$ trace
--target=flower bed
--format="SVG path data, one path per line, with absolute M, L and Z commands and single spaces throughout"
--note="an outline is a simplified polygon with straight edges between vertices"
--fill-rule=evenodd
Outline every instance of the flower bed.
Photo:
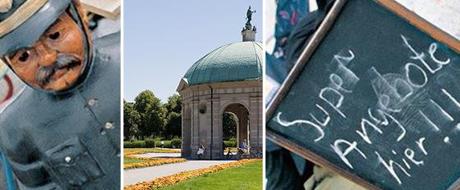
M 180 149 L 176 149 L 158 148 L 124 148 L 124 155 L 126 156 L 138 154 L 153 153 L 179 153 L 181 152 Z
M 169 176 L 158 178 L 152 181 L 148 182 L 141 182 L 134 185 L 127 186 L 123 189 L 128 190 L 138 190 L 155 189 L 175 184 L 185 180 L 205 174 L 214 173 L 222 170 L 228 168 L 241 166 L 248 163 L 253 162 L 260 161 L 260 159 L 244 159 L 246 160 L 241 160 L 224 164 L 209 167 L 209 168 L 200 169 L 189 171 L 183 172 Z
M 157 166 L 161 165 L 175 163 L 184 162 L 187 160 L 183 158 L 137 158 L 136 156 L 136 159 L 143 160 L 142 162 L 130 163 L 125 163 L 124 165 L 124 169 L 140 168 L 145 167 Z

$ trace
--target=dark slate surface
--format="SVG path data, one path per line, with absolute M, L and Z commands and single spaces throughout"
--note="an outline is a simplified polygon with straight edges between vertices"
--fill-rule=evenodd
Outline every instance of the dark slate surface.
M 457 148 L 460 143 L 460 56 L 391 12 L 372 1 L 366 0 L 349 0 L 331 29 L 303 70 L 282 102 L 267 123 L 270 130 L 312 151 L 340 167 L 384 189 L 446 189 L 460 177 L 460 149 Z M 338 155 L 343 152 L 343 159 Z M 351 147 L 356 142 L 356 148 Z

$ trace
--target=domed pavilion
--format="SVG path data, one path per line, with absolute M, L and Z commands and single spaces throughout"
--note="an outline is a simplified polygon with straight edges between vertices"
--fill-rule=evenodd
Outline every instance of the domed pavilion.
M 224 155 L 223 130 L 223 117 L 224 113 L 230 113 L 236 116 L 236 144 L 241 145 L 243 141 L 249 146 L 249 154 L 258 155 L 262 153 L 263 131 L 263 125 L 262 116 L 263 112 L 262 91 L 262 65 L 264 53 L 262 43 L 254 41 L 255 39 L 256 28 L 251 25 L 249 19 L 241 33 L 243 38 L 242 42 L 231 43 L 220 47 L 212 51 L 200 59 L 190 67 L 178 85 L 177 90 L 182 98 L 182 156 L 187 158 L 194 159 L 198 158 L 197 152 L 200 146 L 204 147 L 204 153 L 200 159 L 221 159 L 228 158 Z

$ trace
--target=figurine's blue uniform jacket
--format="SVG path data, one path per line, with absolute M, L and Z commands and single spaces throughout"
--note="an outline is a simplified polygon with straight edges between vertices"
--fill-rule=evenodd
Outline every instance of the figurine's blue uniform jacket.
M 0 146 L 2 151 L 7 157 L 19 182 L 21 189 L 116 189 L 120 189 L 120 55 L 119 51 L 120 39 L 119 32 L 97 39 L 94 44 L 93 54 L 89 69 L 81 83 L 66 93 L 58 95 L 52 94 L 28 87 L 0 114 Z

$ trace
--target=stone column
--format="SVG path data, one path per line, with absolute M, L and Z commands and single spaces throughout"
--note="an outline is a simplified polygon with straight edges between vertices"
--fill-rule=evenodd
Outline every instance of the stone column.
M 213 104 L 212 114 L 213 118 L 212 117 L 213 126 L 212 135 L 213 141 L 213 145 L 212 158 L 215 159 L 222 159 L 223 157 L 223 138 L 222 119 L 223 115 L 220 111 L 220 98 L 218 92 L 217 94 L 215 89 L 213 92 L 213 96 L 212 100 Z
M 263 124 L 262 121 L 262 101 L 261 96 L 251 96 L 250 99 L 250 130 L 251 148 L 255 149 L 259 151 L 262 151 Z
M 186 102 L 183 103 L 182 112 L 182 157 L 189 158 L 191 157 L 192 150 L 191 147 L 191 137 L 192 139 L 191 132 L 191 114 L 190 103 Z
M 200 114 L 201 118 L 201 123 L 200 128 L 201 126 L 200 134 L 202 135 L 200 141 L 204 143 L 206 147 L 205 156 L 206 159 L 211 159 L 211 155 L 215 150 L 214 141 L 210 139 L 214 138 L 213 137 L 211 132 L 211 128 L 214 127 L 214 123 L 211 123 L 212 117 L 211 110 L 211 103 L 210 96 L 206 96 L 206 113 L 202 114 Z
M 193 96 L 191 102 L 191 154 L 192 159 L 197 159 L 197 157 L 196 153 L 200 144 L 199 143 L 199 121 L 198 100 L 195 99 L 197 98 Z
M 242 144 L 245 139 L 246 141 L 246 143 L 251 143 L 249 138 L 248 135 L 249 116 L 245 109 L 240 109 L 242 110 L 238 110 L 237 116 L 239 121 L 238 126 L 238 134 L 239 142 L 238 147 Z

